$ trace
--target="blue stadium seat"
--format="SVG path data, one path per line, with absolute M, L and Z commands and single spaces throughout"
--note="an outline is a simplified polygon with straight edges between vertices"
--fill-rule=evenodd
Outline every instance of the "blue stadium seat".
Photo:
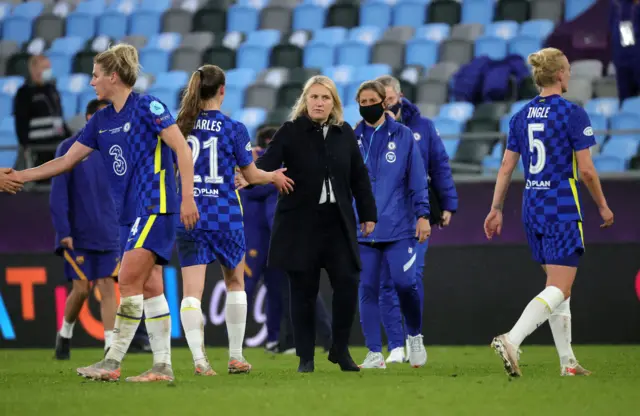
M 345 103 L 350 103 L 344 106 L 344 119 L 354 128 L 356 123 L 362 119 L 362 118 L 359 112 L 359 106 L 356 104 L 352 104 L 351 102 L 345 101 Z
M 406 45 L 405 60 L 405 65 L 420 65 L 425 68 L 429 68 L 437 62 L 438 56 L 439 42 L 425 38 L 417 38 L 408 41 Z
M 335 47 L 332 45 L 324 43 L 318 43 L 313 41 L 305 45 L 303 57 L 303 66 L 309 68 L 321 68 L 333 66 L 335 63 Z
M 170 53 L 166 50 L 155 47 L 149 47 L 147 46 L 139 52 L 140 60 L 140 64 L 144 72 L 155 75 L 159 74 L 163 72 L 168 72 L 169 70 Z
M 533 37 L 537 37 L 542 39 L 546 39 L 553 31 L 554 27 L 554 23 L 550 20 L 544 19 L 536 19 L 521 23 L 519 34 Z
M 640 130 L 640 119 L 636 113 L 620 112 L 610 117 L 610 124 L 611 130 Z M 621 133 L 611 135 L 610 142 L 623 139 L 632 139 L 640 142 L 640 134 L 636 133 Z
M 400 1 L 394 6 L 392 17 L 392 26 L 408 26 L 417 28 L 425 24 L 426 4 L 423 0 L 403 0 L 405 1 Z
M 446 39 L 449 35 L 451 30 L 449 25 L 442 23 L 432 23 L 417 28 L 414 38 L 417 39 L 426 39 L 434 41 L 439 43 Z
M 60 91 L 60 96 L 63 113 L 63 117 L 66 119 L 69 119 L 79 113 L 78 108 L 78 94 L 72 92 L 66 91 Z
M 259 10 L 256 8 L 238 5 L 233 5 L 227 9 L 227 32 L 233 32 L 235 31 L 243 33 L 247 33 L 252 32 L 258 29 L 259 14 Z
M 223 102 L 222 107 L 223 111 L 232 113 L 237 110 L 242 108 L 244 101 L 244 88 L 233 86 L 228 84 L 225 88 L 225 98 Z
M 70 55 L 74 55 L 82 49 L 84 45 L 85 41 L 79 37 L 68 36 L 66 37 L 58 38 L 53 41 L 48 51 L 51 52 L 57 52 L 66 53 Z
M 190 74 L 184 71 L 179 71 L 175 70 L 170 72 L 159 73 L 156 78 L 153 86 L 160 86 L 173 89 L 176 92 L 188 84 Z M 168 108 L 174 108 L 173 106 Z
M 259 30 L 252 32 L 248 33 L 247 37 L 243 45 L 259 46 L 268 47 L 272 47 L 277 44 L 280 40 L 281 33 L 277 30 L 273 29 L 267 29 L 263 30 Z
M 17 150 L 0 150 L 0 166 L 7 167 L 14 167 L 17 160 Z M 17 143 L 17 140 L 14 142 Z M 14 137 L 16 136 L 12 136 L 10 137 Z M 2 140 L 1 137 L 0 140 Z M 17 144 L 14 145 L 17 146 Z
M 389 26 L 391 22 L 392 8 L 389 4 L 381 2 L 374 2 L 370 1 L 361 5 L 360 10 L 360 26 L 374 26 L 384 30 Z
M 440 136 L 456 135 L 460 135 L 462 130 L 463 124 L 456 120 L 438 116 L 433 119 L 434 125 L 437 131 Z M 456 149 L 457 147 L 457 141 L 460 140 L 453 137 L 443 137 L 443 140 L 456 141 Z M 451 157 L 455 154 L 448 153 Z
M 392 70 L 390 66 L 386 64 L 370 64 L 368 65 L 360 66 L 356 68 L 354 73 L 353 80 L 355 82 L 361 83 L 370 80 L 372 80 L 380 76 L 392 74 Z
M 509 46 L 509 53 L 519 55 L 523 57 L 526 60 L 529 54 L 536 52 L 542 48 L 542 39 L 536 37 L 520 35 L 518 35 L 511 40 Z
M 299 30 L 307 30 L 314 31 L 322 28 L 324 24 L 326 12 L 326 8 L 313 4 L 300 4 L 293 10 L 292 28 L 294 31 Z
M 261 71 L 269 66 L 270 47 L 259 45 L 248 45 L 242 44 L 237 51 L 237 68 L 250 68 L 257 72 Z
M 164 32 L 166 33 L 162 33 L 150 36 L 146 45 L 145 44 L 145 48 L 154 48 L 161 49 L 167 51 L 172 51 L 179 47 L 182 40 L 182 35 L 179 33 Z
M 4 77 L 0 77 L 0 93 L 6 94 L 12 96 L 14 96 L 18 89 L 26 80 L 21 76 L 6 76 Z
M 474 55 L 475 57 L 486 56 L 492 59 L 497 60 L 504 59 L 507 53 L 507 40 L 499 37 L 483 35 L 476 39 L 475 44 Z
M 441 117 L 450 119 L 455 120 L 461 123 L 465 122 L 472 117 L 474 109 L 474 104 L 467 102 L 454 102 L 445 104 L 440 107 L 438 116 Z
M 0 92 L 0 118 L 6 117 L 11 115 L 13 111 L 13 95 L 7 94 Z
M 104 35 L 114 39 L 119 40 L 127 35 L 127 15 L 124 14 L 117 11 L 108 11 L 98 17 L 98 24 L 97 35 Z
M 90 83 L 91 77 L 86 74 L 71 74 L 73 75 L 61 76 L 57 77 L 56 82 L 57 89 L 61 92 L 68 92 L 76 94 L 80 93 L 89 88 L 90 88 Z
M 18 146 L 18 141 L 15 129 L 14 120 L 12 116 L 5 116 L 0 123 L 0 147 L 5 146 Z M 0 166 L 7 167 L 14 167 L 17 159 L 17 149 L 10 150 L 0 150 Z
M 142 10 L 136 10 L 130 17 L 130 22 L 129 35 L 140 35 L 149 36 L 155 34 L 160 33 L 161 29 L 162 12 L 158 11 Z
M 171 8 L 171 0 L 141 0 L 141 1 L 138 7 L 138 10 L 152 11 L 163 12 Z
M 172 86 L 157 83 L 146 91 L 146 93 L 155 97 L 159 99 L 167 108 L 172 109 L 179 107 L 177 92 L 180 88 L 175 88 Z
M 355 69 L 354 67 L 342 65 L 343 66 L 338 66 L 326 67 L 322 69 L 322 74 L 332 79 L 336 84 L 345 85 L 350 83 L 354 81 L 355 75 Z
M 269 2 L 269 0 L 241 0 L 237 1 L 237 4 L 244 6 L 251 7 L 255 8 L 259 10 L 267 6 Z
M 346 40 L 348 32 L 346 28 L 342 27 L 327 27 L 315 31 L 311 40 L 312 42 L 317 43 L 322 43 L 332 45 L 336 45 Z
M 594 155 L 593 158 L 594 165 L 597 171 L 603 173 L 614 173 L 625 172 L 627 164 L 625 160 L 621 158 L 614 155 Z
M 570 21 L 574 19 L 593 5 L 597 0 L 565 0 L 565 20 Z
M 115 11 L 123 14 L 127 16 L 131 15 L 135 11 L 137 7 L 137 1 L 133 0 L 115 0 L 110 2 L 107 7 L 107 11 Z
M 461 23 L 475 23 L 488 24 L 493 20 L 494 12 L 495 0 L 465 0 L 462 4 L 462 14 Z
M 331 5 L 335 3 L 335 0 L 303 0 L 302 3 L 305 4 L 313 4 L 325 7 L 329 7 Z
M 356 95 L 361 83 L 355 82 L 348 84 L 345 89 L 343 97 L 344 101 L 344 102 L 349 103 L 356 101 Z
M 86 90 L 80 94 L 79 93 L 78 100 L 78 108 L 82 113 L 86 108 L 87 106 L 90 101 L 96 98 L 95 90 L 90 89 Z
M 32 30 L 32 19 L 20 16 L 8 16 L 2 23 L 2 39 L 14 41 L 19 44 L 26 42 L 31 38 Z
M 506 40 L 510 40 L 518 34 L 519 30 L 519 24 L 514 21 L 498 21 L 488 24 L 485 28 L 484 36 L 492 36 L 499 37 Z
M 53 74 L 58 77 L 61 76 L 69 75 L 72 70 L 73 59 L 76 53 L 80 51 L 84 46 L 85 40 L 80 37 L 63 37 L 54 40 L 50 48 L 46 53 L 51 62 L 52 70 Z
M 640 116 L 640 97 L 630 97 L 625 100 L 622 104 L 621 111 L 632 113 L 634 113 Z
M 0 3 L 0 21 L 4 19 L 6 17 L 10 15 L 12 6 L 11 4 L 2 2 L 4 3 Z
M 611 156 L 619 158 L 627 162 L 633 157 L 637 154 L 640 143 L 640 140 L 636 139 L 626 138 L 621 138 L 617 139 L 611 139 L 605 144 L 601 153 L 602 156 Z
M 374 26 L 359 26 L 351 29 L 347 36 L 347 41 L 355 41 L 367 44 L 368 45 L 372 45 L 379 40 L 382 34 L 381 28 Z
M 19 17 L 24 17 L 32 20 L 39 16 L 42 12 L 44 8 L 43 4 L 37 1 L 27 1 L 29 2 L 19 3 L 15 5 L 12 11 L 12 15 Z
M 511 119 L 511 115 L 507 114 L 506 114 L 500 118 L 500 132 L 508 135 L 509 131 L 509 124 Z
M 590 99 L 585 105 L 585 110 L 590 113 L 595 113 L 604 115 L 606 117 L 610 117 L 618 111 L 619 105 L 619 100 L 616 98 L 606 97 Z
M 232 113 L 232 118 L 241 122 L 246 126 L 249 133 L 249 137 L 254 137 L 254 133 L 257 127 L 264 123 L 266 119 L 267 113 L 266 109 L 260 108 L 245 108 L 237 110 Z
M 81 13 L 96 16 L 103 14 L 106 8 L 105 2 L 98 0 L 93 0 L 91 1 L 85 1 L 78 3 L 78 4 L 73 13 Z
M 226 85 L 229 86 L 239 87 L 244 89 L 254 81 L 256 76 L 256 71 L 248 68 L 237 68 L 226 71 Z
M 604 115 L 596 113 L 588 113 L 591 123 L 593 130 L 598 131 L 602 131 L 607 130 L 608 126 L 608 122 L 606 117 Z M 598 145 L 602 146 L 606 138 L 606 134 L 595 134 L 595 140 Z
M 368 64 L 370 60 L 370 45 L 357 41 L 347 41 L 338 46 L 337 51 L 337 64 L 339 65 L 362 66 Z
M 66 23 L 66 35 L 69 36 L 80 37 L 86 41 L 94 37 L 97 27 L 95 14 L 75 11 L 67 16 Z

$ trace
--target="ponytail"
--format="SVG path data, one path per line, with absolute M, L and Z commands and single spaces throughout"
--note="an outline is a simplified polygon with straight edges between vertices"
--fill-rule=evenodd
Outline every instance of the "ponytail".
M 192 74 L 187 87 L 183 95 L 180 108 L 177 119 L 177 124 L 185 138 L 190 135 L 201 109 L 201 95 L 200 91 L 202 82 L 203 72 L 199 70 Z

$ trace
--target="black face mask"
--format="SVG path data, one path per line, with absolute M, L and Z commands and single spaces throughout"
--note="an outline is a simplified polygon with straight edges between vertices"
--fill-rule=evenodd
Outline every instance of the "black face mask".
M 372 124 L 376 123 L 382 116 L 385 110 L 382 102 L 367 106 L 360 106 L 359 109 L 360 114 L 367 123 Z
M 399 99 L 398 102 L 392 106 L 388 107 L 387 110 L 391 112 L 395 115 L 397 115 L 401 107 L 401 103 Z

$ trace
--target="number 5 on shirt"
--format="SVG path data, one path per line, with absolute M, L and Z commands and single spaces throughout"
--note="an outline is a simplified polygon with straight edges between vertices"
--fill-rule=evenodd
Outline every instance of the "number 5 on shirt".
M 546 150 L 543 141 L 534 137 L 535 132 L 544 132 L 544 123 L 529 123 L 528 126 L 528 131 L 529 149 L 532 156 L 535 151 L 537 154 L 537 160 L 534 166 L 530 160 L 529 171 L 532 174 L 537 174 L 541 172 L 544 168 L 546 161 Z

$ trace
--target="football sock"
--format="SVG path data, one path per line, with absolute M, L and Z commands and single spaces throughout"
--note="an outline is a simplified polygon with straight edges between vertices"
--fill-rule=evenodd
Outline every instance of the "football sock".
M 104 333 L 104 349 L 106 350 L 111 347 L 113 336 L 113 330 L 105 330 Z
M 187 297 L 182 300 L 180 314 L 187 341 L 192 354 L 195 366 L 207 364 L 204 342 L 204 327 L 201 303 L 196 297 Z
M 171 364 L 171 320 L 169 307 L 164 294 L 144 300 L 145 323 L 149 337 L 150 345 L 153 355 L 154 364 Z
M 121 362 L 126 353 L 135 334 L 137 328 L 140 322 L 143 310 L 143 295 L 141 294 L 122 298 L 116 314 L 112 343 L 105 358 Z
M 225 314 L 229 345 L 229 355 L 231 359 L 243 359 L 242 350 L 245 333 L 247 312 L 247 297 L 245 291 L 231 291 L 227 292 Z
M 60 336 L 67 339 L 71 339 L 73 334 L 73 330 L 75 325 L 75 321 L 70 323 L 65 319 L 63 317 L 63 322 L 59 332 Z
M 549 323 L 553 336 L 554 341 L 560 360 L 562 366 L 569 365 L 572 360 L 575 361 L 575 356 L 571 344 L 572 337 L 571 330 L 571 321 L 570 298 L 566 298 L 553 312 L 549 318 Z
M 517 349 L 524 339 L 548 319 L 551 314 L 564 300 L 564 294 L 559 288 L 552 286 L 548 286 L 536 297 L 532 299 L 524 310 L 521 316 L 508 335 L 510 340 Z

